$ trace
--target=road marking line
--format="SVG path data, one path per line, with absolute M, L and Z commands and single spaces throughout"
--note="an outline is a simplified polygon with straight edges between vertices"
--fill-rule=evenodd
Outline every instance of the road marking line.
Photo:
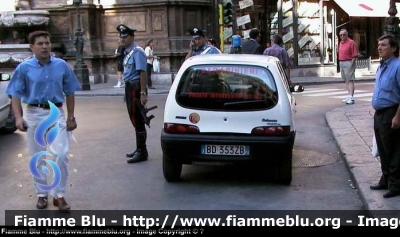
M 327 96 L 332 95 L 347 94 L 348 92 L 344 90 L 340 91 L 334 92 L 329 92 L 310 94 L 304 96 Z M 355 90 L 355 93 L 365 92 L 367 91 L 361 90 Z

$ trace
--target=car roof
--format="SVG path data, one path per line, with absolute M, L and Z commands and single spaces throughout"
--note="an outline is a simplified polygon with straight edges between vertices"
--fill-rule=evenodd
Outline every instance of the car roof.
M 185 61 L 185 62 L 192 64 L 190 65 L 205 64 L 225 63 L 232 64 L 230 63 L 237 64 L 251 64 L 258 65 L 262 64 L 265 66 L 266 63 L 270 63 L 274 65 L 277 63 L 275 62 L 280 60 L 276 57 L 264 55 L 244 54 L 207 54 L 205 55 L 200 55 L 194 56 Z

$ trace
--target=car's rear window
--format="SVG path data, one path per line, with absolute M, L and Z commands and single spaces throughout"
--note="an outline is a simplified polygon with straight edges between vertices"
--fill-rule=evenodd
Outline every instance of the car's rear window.
M 278 97 L 276 86 L 273 76 L 267 68 L 247 65 L 199 65 L 188 68 L 185 72 L 180 80 L 176 94 L 176 99 L 179 105 L 184 107 L 196 109 L 228 111 L 243 111 L 267 109 L 273 107 L 277 103 Z

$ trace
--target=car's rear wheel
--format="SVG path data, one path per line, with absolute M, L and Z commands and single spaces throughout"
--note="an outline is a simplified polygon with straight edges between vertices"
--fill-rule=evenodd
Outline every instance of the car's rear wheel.
M 9 134 L 13 133 L 17 130 L 15 118 L 11 110 L 10 111 L 8 117 L 5 124 L 1 129 L 0 127 L 0 134 Z
M 182 169 L 182 164 L 179 160 L 175 159 L 172 158 L 164 154 L 163 155 L 163 172 L 165 179 L 169 182 L 175 182 L 180 180 L 180 177 Z
M 290 185 L 292 180 L 292 150 L 291 148 L 289 153 L 288 151 L 285 156 L 283 158 L 282 162 L 277 163 L 277 165 L 274 170 L 273 174 L 273 178 L 276 183 L 287 185 Z

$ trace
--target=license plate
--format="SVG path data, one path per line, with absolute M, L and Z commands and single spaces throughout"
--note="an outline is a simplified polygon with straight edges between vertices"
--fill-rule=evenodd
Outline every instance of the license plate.
M 201 148 L 201 154 L 206 155 L 225 155 L 240 156 L 244 156 L 249 155 L 249 146 L 239 145 L 202 145 Z

